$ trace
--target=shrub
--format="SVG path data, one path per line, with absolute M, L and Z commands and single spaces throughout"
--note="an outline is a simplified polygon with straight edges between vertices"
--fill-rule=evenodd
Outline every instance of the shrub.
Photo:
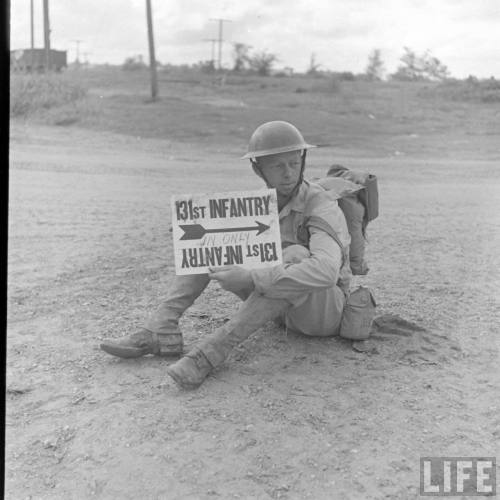
M 448 67 L 442 63 L 439 59 L 435 57 L 428 51 L 421 55 L 418 54 L 408 47 L 404 47 L 405 54 L 400 59 L 402 64 L 398 67 L 396 72 L 390 76 L 393 80 L 402 81 L 445 81 L 450 77 Z
M 354 81 L 356 80 L 356 76 L 351 72 L 349 71 L 345 71 L 338 74 L 338 80 L 343 81 L 350 81 L 348 82 Z
M 422 89 L 421 95 L 437 95 L 446 99 L 457 101 L 476 101 L 488 103 L 500 102 L 500 81 L 493 78 L 485 80 L 480 80 L 470 76 L 464 80 L 450 79 L 435 86 L 430 88 Z
M 233 57 L 234 61 L 233 72 L 240 72 L 246 68 L 249 62 L 249 51 L 251 47 L 249 45 L 242 43 L 233 43 Z
M 202 73 L 205 73 L 210 74 L 215 72 L 216 71 L 214 61 L 212 60 L 209 60 L 205 61 L 200 61 L 197 66 Z
M 311 79 L 306 80 L 304 85 L 299 86 L 294 89 L 294 92 L 299 94 L 311 92 L 312 93 L 340 93 L 342 89 L 342 85 L 336 76 L 331 76 L 328 78 L 317 78 L 316 76 Z
M 133 71 L 145 69 L 147 67 L 145 63 L 144 64 L 143 56 L 141 55 L 135 55 L 137 56 L 127 57 L 122 65 L 122 69 L 126 71 Z
M 493 76 L 492 78 L 482 81 L 480 85 L 481 89 L 481 93 L 480 98 L 482 102 L 488 102 L 486 103 L 495 102 L 500 102 L 500 80 L 496 80 Z
M 381 53 L 381 49 L 373 49 L 368 58 L 368 63 L 365 72 L 368 81 L 381 81 L 384 71 L 384 64 L 382 60 Z
M 26 116 L 37 111 L 49 109 L 70 103 L 74 103 L 85 96 L 87 91 L 80 83 L 73 80 L 66 74 L 12 74 L 10 85 L 10 112 L 11 116 Z
M 255 54 L 251 57 L 249 57 L 248 61 L 250 68 L 257 72 L 258 76 L 268 76 L 271 72 L 273 64 L 278 60 L 277 55 L 263 51 Z

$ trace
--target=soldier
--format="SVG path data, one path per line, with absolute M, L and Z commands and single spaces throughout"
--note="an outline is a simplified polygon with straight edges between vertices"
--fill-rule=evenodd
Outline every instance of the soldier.
M 166 299 L 138 332 L 118 340 L 111 339 L 101 343 L 101 348 L 110 354 L 124 358 L 133 358 L 148 354 L 163 355 L 183 355 L 183 342 L 178 323 L 181 316 L 203 291 L 211 280 L 217 281 L 223 289 L 233 292 L 243 300 L 239 309 L 229 321 L 205 338 L 181 359 L 167 367 L 166 371 L 181 388 L 190 389 L 198 387 L 213 369 L 221 365 L 232 349 L 269 320 L 281 318 L 288 329 L 314 336 L 330 336 L 338 334 L 351 276 L 348 253 L 350 238 L 345 219 L 336 201 L 321 187 L 304 179 L 306 151 L 314 146 L 307 143 L 297 128 L 288 122 L 272 121 L 258 127 L 249 140 L 248 152 L 242 159 L 249 159 L 254 172 L 271 188 L 275 188 L 277 192 L 280 228 L 284 264 L 270 268 L 248 270 L 236 265 L 213 269 L 207 274 L 175 276 Z

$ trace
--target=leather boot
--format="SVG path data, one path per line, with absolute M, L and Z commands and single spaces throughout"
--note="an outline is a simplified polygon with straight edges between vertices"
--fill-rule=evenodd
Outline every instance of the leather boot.
M 195 349 L 180 360 L 167 368 L 167 373 L 173 378 L 175 382 L 183 388 L 190 389 L 198 387 L 210 372 L 214 368 L 222 364 L 232 349 L 243 341 L 263 325 L 285 311 L 291 303 L 283 299 L 270 299 L 253 292 L 245 302 L 243 302 L 236 314 L 225 324 L 201 342 Z
M 107 339 L 100 346 L 106 353 L 124 358 L 134 358 L 150 354 L 165 356 L 178 356 L 183 354 L 183 343 L 182 334 L 178 325 L 179 319 L 183 313 L 196 299 L 203 291 L 209 283 L 208 275 L 194 275 L 190 276 L 175 276 L 170 287 L 167 298 L 151 316 L 145 326 L 137 332 L 121 339 Z
M 174 276 L 166 299 L 150 317 L 144 326 L 144 328 L 156 334 L 159 342 L 159 355 L 182 354 L 183 349 L 182 340 L 182 335 L 179 329 L 178 323 L 180 318 L 187 308 L 189 308 L 204 290 L 210 281 L 207 274 L 197 275 Z
M 157 336 L 148 330 L 142 329 L 139 331 L 120 339 L 109 339 L 100 344 L 101 349 L 109 354 L 123 358 L 135 358 L 150 354 L 160 354 L 159 342 Z M 182 347 L 182 338 L 179 334 L 179 339 Z
M 150 316 L 144 327 L 148 330 L 158 335 L 158 340 L 160 347 L 160 355 L 167 355 L 172 354 L 175 349 L 175 345 L 179 346 L 178 339 L 180 335 L 180 347 L 177 347 L 177 354 L 182 354 L 182 335 L 179 329 L 179 319 L 187 308 L 190 307 L 205 289 L 210 281 L 207 274 L 194 274 L 183 276 L 175 276 L 169 289 L 167 297 L 160 305 L 156 311 Z
M 194 389 L 200 386 L 213 368 L 203 352 L 195 348 L 180 360 L 173 364 L 167 367 L 166 371 L 182 389 Z

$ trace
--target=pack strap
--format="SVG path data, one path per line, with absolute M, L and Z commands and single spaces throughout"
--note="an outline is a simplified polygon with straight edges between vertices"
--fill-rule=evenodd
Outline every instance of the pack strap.
M 310 215 L 305 217 L 303 221 L 302 226 L 308 229 L 314 227 L 321 230 L 325 232 L 334 239 L 336 243 L 340 246 L 342 257 L 342 266 L 349 261 L 348 250 L 342 243 L 337 233 L 328 222 L 324 219 L 318 216 L 314 215 Z M 309 238 L 310 236 L 309 231 L 307 231 Z

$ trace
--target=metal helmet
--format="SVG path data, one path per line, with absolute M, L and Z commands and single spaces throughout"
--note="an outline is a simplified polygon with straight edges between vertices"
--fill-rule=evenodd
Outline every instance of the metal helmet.
M 241 159 L 250 159 L 275 154 L 300 150 L 306 150 L 317 146 L 306 143 L 300 131 L 293 125 L 285 121 L 271 121 L 261 125 L 253 132 L 248 145 L 248 152 Z

